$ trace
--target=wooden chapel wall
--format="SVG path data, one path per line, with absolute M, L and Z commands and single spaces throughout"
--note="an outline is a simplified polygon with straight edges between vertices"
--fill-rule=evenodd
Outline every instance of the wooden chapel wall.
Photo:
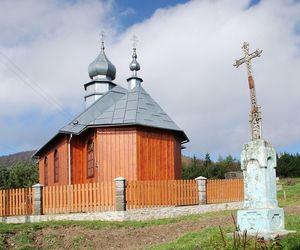
M 99 181 L 111 181 L 115 178 L 120 176 L 124 177 L 128 180 L 149 180 L 180 179 L 182 170 L 181 167 L 181 144 L 175 133 L 163 130 L 139 127 L 121 127 L 117 128 L 102 128 L 92 129 L 78 136 L 73 136 L 71 143 L 71 184 L 81 184 Z M 40 183 L 44 184 L 44 157 L 48 156 L 48 185 L 64 185 L 68 184 L 68 135 L 62 135 L 59 139 L 49 145 L 48 149 L 40 159 L 39 163 L 40 167 Z M 87 143 L 90 139 L 94 139 L 94 159 L 95 163 L 94 176 L 91 178 L 87 178 Z M 59 182 L 54 183 L 54 150 L 58 148 L 59 156 Z
M 139 128 L 138 133 L 138 148 L 137 152 L 138 158 L 138 180 L 167 180 L 180 179 L 182 170 L 181 167 L 181 145 L 180 140 L 176 137 L 175 133 L 163 130 L 146 128 Z
M 175 156 L 174 163 L 174 167 L 175 179 L 182 179 L 182 166 L 181 149 L 181 141 L 176 137 L 175 136 L 174 153 L 174 158 Z
M 137 129 L 133 127 L 122 127 L 118 128 L 97 128 L 97 147 L 96 151 L 98 158 L 98 181 L 110 181 L 117 177 L 124 177 L 128 180 L 137 180 L 137 157 L 136 153 L 137 149 Z
M 71 141 L 71 183 L 74 184 L 82 184 L 89 183 L 97 181 L 98 170 L 97 165 L 97 147 L 96 132 L 96 128 L 91 130 L 78 136 L 73 136 L 72 140 Z M 94 144 L 94 162 L 95 166 L 94 171 L 94 176 L 92 177 L 87 177 L 87 144 L 89 140 L 93 140 Z
M 51 143 L 49 145 L 44 151 L 39 158 L 39 180 L 41 184 L 45 185 L 45 164 L 44 166 L 45 157 L 47 157 L 48 161 L 48 184 L 49 186 L 58 185 L 66 185 L 68 182 L 68 136 L 66 135 L 61 135 L 55 140 Z M 58 173 L 59 175 L 58 182 L 54 182 L 54 151 L 56 150 L 58 151 L 59 159 L 59 168 Z

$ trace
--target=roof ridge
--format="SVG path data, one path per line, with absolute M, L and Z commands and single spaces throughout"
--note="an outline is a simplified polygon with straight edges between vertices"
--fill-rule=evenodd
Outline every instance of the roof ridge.
M 122 87 L 121 86 L 116 84 L 116 86 L 115 86 L 108 91 L 98 99 L 94 102 L 88 107 L 81 112 L 81 113 L 71 120 L 68 124 L 72 124 L 82 115 L 89 110 L 94 106 L 102 99 L 110 93 L 113 92 L 123 93 L 124 92 L 116 91 L 116 90 L 120 88 L 121 89 L 126 91 L 126 89 Z M 90 124 L 79 124 L 82 125 L 87 126 Z M 62 127 L 59 131 L 60 131 L 66 126 Z M 97 119 L 92 120 L 94 121 Z M 125 92 L 124 94 L 126 94 Z
M 128 99 L 129 97 L 128 93 L 130 92 L 127 92 L 126 102 L 125 111 L 123 117 L 123 122 L 125 119 L 126 113 L 128 105 Z
M 138 94 L 137 102 L 136 117 L 136 121 L 138 117 L 139 108 L 140 100 L 140 96 L 142 87 L 139 85 L 137 85 L 136 89 L 138 86 L 138 91 L 139 89 Z

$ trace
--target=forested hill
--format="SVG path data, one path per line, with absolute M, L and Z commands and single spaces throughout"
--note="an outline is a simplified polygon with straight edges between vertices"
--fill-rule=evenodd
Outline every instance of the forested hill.
M 7 167 L 9 167 L 16 164 L 17 163 L 29 164 L 33 164 L 35 161 L 30 157 L 34 154 L 35 150 L 31 151 L 26 151 L 13 154 L 4 156 L 0 156 L 0 165 Z

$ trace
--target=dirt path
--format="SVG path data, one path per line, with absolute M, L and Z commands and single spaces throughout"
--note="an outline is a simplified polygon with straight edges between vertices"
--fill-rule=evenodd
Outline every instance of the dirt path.
M 294 205 L 290 205 L 284 208 L 285 213 L 291 215 L 299 215 L 300 213 L 300 204 L 296 204 Z
M 37 239 L 36 244 L 37 248 L 42 249 L 49 247 L 49 242 L 45 241 L 45 237 L 51 235 L 58 240 L 57 245 L 50 249 L 71 249 L 75 248 L 77 238 L 73 236 L 81 236 L 80 249 L 142 249 L 149 246 L 160 243 L 174 240 L 180 236 L 188 232 L 196 231 L 213 226 L 223 225 L 228 225 L 232 224 L 232 219 L 229 215 L 225 217 L 215 218 L 202 218 L 198 221 L 182 221 L 175 223 L 164 225 L 152 226 L 141 228 L 127 228 L 96 230 L 85 229 L 81 227 L 72 227 L 56 229 L 46 228 L 37 232 L 36 239 Z

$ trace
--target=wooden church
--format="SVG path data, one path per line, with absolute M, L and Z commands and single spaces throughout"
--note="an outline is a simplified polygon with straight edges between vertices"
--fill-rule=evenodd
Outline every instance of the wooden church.
M 137 61 L 136 48 L 133 49 L 132 61 L 129 67 L 133 75 L 127 79 L 128 89 L 122 87 L 113 82 L 116 75 L 116 68 L 108 59 L 104 50 L 104 43 L 102 42 L 101 51 L 95 60 L 89 65 L 88 70 L 91 81 L 84 84 L 86 109 L 68 124 L 58 131 L 59 132 L 33 155 L 39 159 L 39 173 L 40 183 L 46 186 L 73 184 L 80 184 L 98 181 L 110 181 L 117 177 L 121 176 L 129 180 L 167 180 L 180 179 L 182 174 L 181 159 L 181 145 L 189 140 L 186 135 L 151 97 L 142 86 L 143 80 L 137 76 L 140 66 Z

